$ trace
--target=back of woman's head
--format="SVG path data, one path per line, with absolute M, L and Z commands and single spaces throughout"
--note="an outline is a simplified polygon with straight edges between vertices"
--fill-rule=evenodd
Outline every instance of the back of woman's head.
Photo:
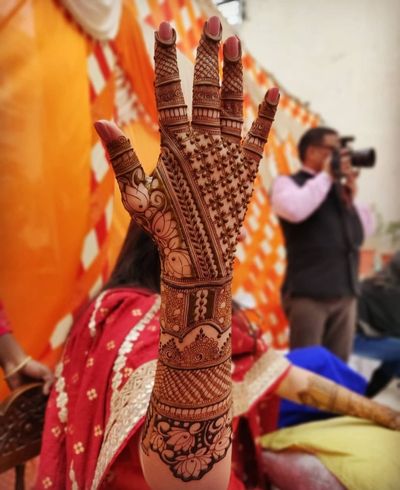
M 136 286 L 146 288 L 155 292 L 160 292 L 160 262 L 157 248 L 150 236 L 143 231 L 138 225 L 131 221 L 117 261 L 109 279 L 103 289 L 125 286 Z

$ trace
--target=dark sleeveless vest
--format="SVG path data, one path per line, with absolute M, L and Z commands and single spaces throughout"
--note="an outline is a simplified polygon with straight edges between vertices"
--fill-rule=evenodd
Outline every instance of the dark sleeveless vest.
M 287 269 L 282 291 L 284 296 L 303 296 L 324 299 L 358 295 L 358 278 L 359 250 L 364 238 L 361 221 L 355 208 L 346 206 L 339 197 L 338 188 L 333 184 L 325 199 L 316 211 L 305 220 L 299 223 L 291 223 L 284 219 L 280 219 L 286 243 L 287 257 Z M 303 186 L 313 176 L 303 170 L 291 176 L 298 186 Z

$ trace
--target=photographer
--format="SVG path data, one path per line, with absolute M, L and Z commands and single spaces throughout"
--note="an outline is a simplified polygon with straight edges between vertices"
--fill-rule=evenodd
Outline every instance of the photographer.
M 353 168 L 350 150 L 341 146 L 341 141 L 337 132 L 331 128 L 319 127 L 308 130 L 301 138 L 298 147 L 302 168 L 292 176 L 280 176 L 275 180 L 272 191 L 272 206 L 280 220 L 285 239 L 287 254 L 287 266 L 286 275 L 282 289 L 283 305 L 290 324 L 290 349 L 314 345 L 323 345 L 346 362 L 351 351 L 356 319 L 356 296 L 358 292 L 358 274 L 359 250 L 365 237 L 373 231 L 373 220 L 368 208 L 354 202 L 357 173 Z

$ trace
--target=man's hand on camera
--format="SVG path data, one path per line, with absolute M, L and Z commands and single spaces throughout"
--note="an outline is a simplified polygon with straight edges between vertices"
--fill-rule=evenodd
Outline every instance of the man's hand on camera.
M 350 150 L 347 148 L 344 148 L 340 149 L 340 171 L 342 175 L 346 176 L 353 172 L 353 169 L 351 163 Z
M 350 152 L 348 148 L 343 148 L 339 150 L 340 154 L 340 163 L 338 173 L 341 177 L 346 177 L 352 173 L 353 169 L 351 163 Z M 322 171 L 324 171 L 333 178 L 336 178 L 336 172 L 333 168 L 332 162 L 333 160 L 334 154 L 332 151 L 327 157 L 324 162 L 322 167 Z
M 358 188 L 357 185 L 357 179 L 359 175 L 359 171 L 352 168 L 350 168 L 350 171 L 346 173 L 342 179 L 342 184 L 347 194 L 348 198 L 352 201 L 353 201 L 357 193 Z
M 326 173 L 332 178 L 334 177 L 332 169 L 332 159 L 333 155 L 331 152 L 326 158 L 322 166 L 322 171 Z

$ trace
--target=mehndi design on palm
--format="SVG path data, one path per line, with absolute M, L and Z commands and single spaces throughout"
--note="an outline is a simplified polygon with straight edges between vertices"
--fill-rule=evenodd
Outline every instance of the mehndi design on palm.
M 161 152 L 157 166 L 152 176 L 147 178 L 128 140 L 122 136 L 106 146 L 121 190 L 124 205 L 133 218 L 151 234 L 157 243 L 160 251 L 164 277 L 175 279 L 205 279 L 229 277 L 231 273 L 236 244 L 251 194 L 259 162 L 276 109 L 278 96 L 276 89 L 270 90 L 269 97 L 274 103 L 268 103 L 268 93 L 260 108 L 259 115 L 245 139 L 241 144 L 243 92 L 241 55 L 234 60 L 228 58 L 225 49 L 222 91 L 219 86 L 218 52 L 221 33 L 216 36 L 210 36 L 205 28 L 197 53 L 193 90 L 193 118 L 189 122 L 181 88 L 177 63 L 174 31 L 170 41 L 164 42 L 156 32 L 155 61 L 155 88 L 161 135 Z
M 258 117 L 242 142 L 243 75 L 239 40 L 230 37 L 224 46 L 224 62 L 222 84 L 220 88 L 218 56 L 221 28 L 218 18 L 213 17 L 206 24 L 198 48 L 194 73 L 192 117 L 189 121 L 180 82 L 175 43 L 175 32 L 164 22 L 155 38 L 155 89 L 161 136 L 161 153 L 156 167 L 151 177 L 146 176 L 130 143 L 123 135 L 110 141 L 98 127 L 107 147 L 121 192 L 123 204 L 134 220 L 152 236 L 159 248 L 162 271 L 160 324 L 161 328 L 159 356 L 154 387 L 143 434 L 142 448 L 146 455 L 153 450 L 170 469 L 174 476 L 184 481 L 199 479 L 226 455 L 231 443 L 231 350 L 230 337 L 231 315 L 231 294 L 230 285 L 236 244 L 252 192 L 260 158 L 275 114 L 279 98 L 278 89 L 271 89 L 260 106 Z

